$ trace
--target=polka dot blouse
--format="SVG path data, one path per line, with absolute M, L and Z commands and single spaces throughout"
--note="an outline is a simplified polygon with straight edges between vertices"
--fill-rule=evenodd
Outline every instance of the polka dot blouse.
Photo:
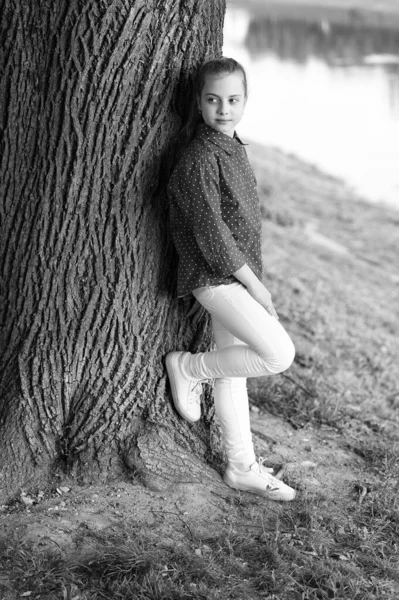
M 178 280 L 178 297 L 185 296 L 197 287 L 230 283 L 236 281 L 232 273 L 247 263 L 260 280 L 262 276 L 260 205 L 256 189 L 256 180 L 248 160 L 244 145 L 237 136 L 232 138 L 211 128 L 205 124 L 199 124 L 196 136 L 183 155 L 173 173 L 168 186 L 172 235 L 179 257 Z

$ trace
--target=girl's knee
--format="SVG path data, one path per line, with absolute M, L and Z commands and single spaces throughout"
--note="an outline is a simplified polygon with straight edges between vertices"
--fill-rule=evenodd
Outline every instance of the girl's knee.
M 275 351 L 275 356 L 271 359 L 269 356 L 268 360 L 263 359 L 267 370 L 269 374 L 278 374 L 283 372 L 287 370 L 292 364 L 294 360 L 295 356 L 295 348 L 290 338 L 289 337 L 285 344 Z
M 282 372 L 288 369 L 292 364 L 294 360 L 295 356 L 295 349 L 294 345 L 290 339 L 290 343 L 286 346 L 284 354 L 282 358 L 281 364 L 281 368 L 280 372 Z

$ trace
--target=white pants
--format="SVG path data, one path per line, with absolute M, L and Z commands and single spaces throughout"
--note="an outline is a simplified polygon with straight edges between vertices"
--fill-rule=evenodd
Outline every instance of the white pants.
M 191 376 L 200 379 L 215 379 L 214 399 L 216 413 L 220 423 L 229 463 L 239 468 L 248 468 L 255 460 L 250 427 L 248 398 L 245 378 L 276 374 L 286 370 L 294 359 L 295 351 L 292 341 L 278 320 L 272 316 L 252 297 L 240 282 L 231 284 L 198 288 L 192 292 L 196 298 L 211 314 L 214 336 L 217 350 L 191 355 L 186 367 Z

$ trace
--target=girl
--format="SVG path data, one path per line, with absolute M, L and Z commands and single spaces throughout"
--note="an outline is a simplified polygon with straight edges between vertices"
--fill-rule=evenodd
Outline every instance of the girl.
M 181 154 L 168 186 L 171 214 L 171 230 L 179 257 L 178 282 L 178 297 L 192 294 L 211 314 L 216 351 L 194 354 L 179 351 L 169 353 L 165 360 L 175 406 L 180 415 L 190 423 L 200 419 L 201 380 L 215 379 L 214 394 L 215 407 L 225 444 L 228 462 L 223 481 L 230 487 L 254 493 L 273 500 L 291 501 L 295 496 L 295 491 L 272 475 L 262 464 L 263 458 L 256 462 L 251 436 L 246 378 L 276 374 L 286 370 L 293 361 L 295 350 L 291 340 L 279 321 L 269 292 L 262 282 L 261 231 L 261 217 L 255 179 L 243 144 L 235 132 L 235 128 L 242 118 L 247 98 L 247 80 L 244 68 L 231 57 L 209 60 L 199 69 L 190 119 L 184 131 L 190 138 L 190 129 L 195 130 L 190 143 Z

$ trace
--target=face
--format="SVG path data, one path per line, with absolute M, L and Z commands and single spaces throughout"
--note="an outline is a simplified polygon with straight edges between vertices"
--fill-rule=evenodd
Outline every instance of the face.
M 198 101 L 198 105 L 203 117 L 205 123 L 214 129 L 231 137 L 233 137 L 236 125 L 240 122 L 244 111 L 246 100 L 243 80 L 240 72 L 216 76 L 206 75 L 205 83 Z

